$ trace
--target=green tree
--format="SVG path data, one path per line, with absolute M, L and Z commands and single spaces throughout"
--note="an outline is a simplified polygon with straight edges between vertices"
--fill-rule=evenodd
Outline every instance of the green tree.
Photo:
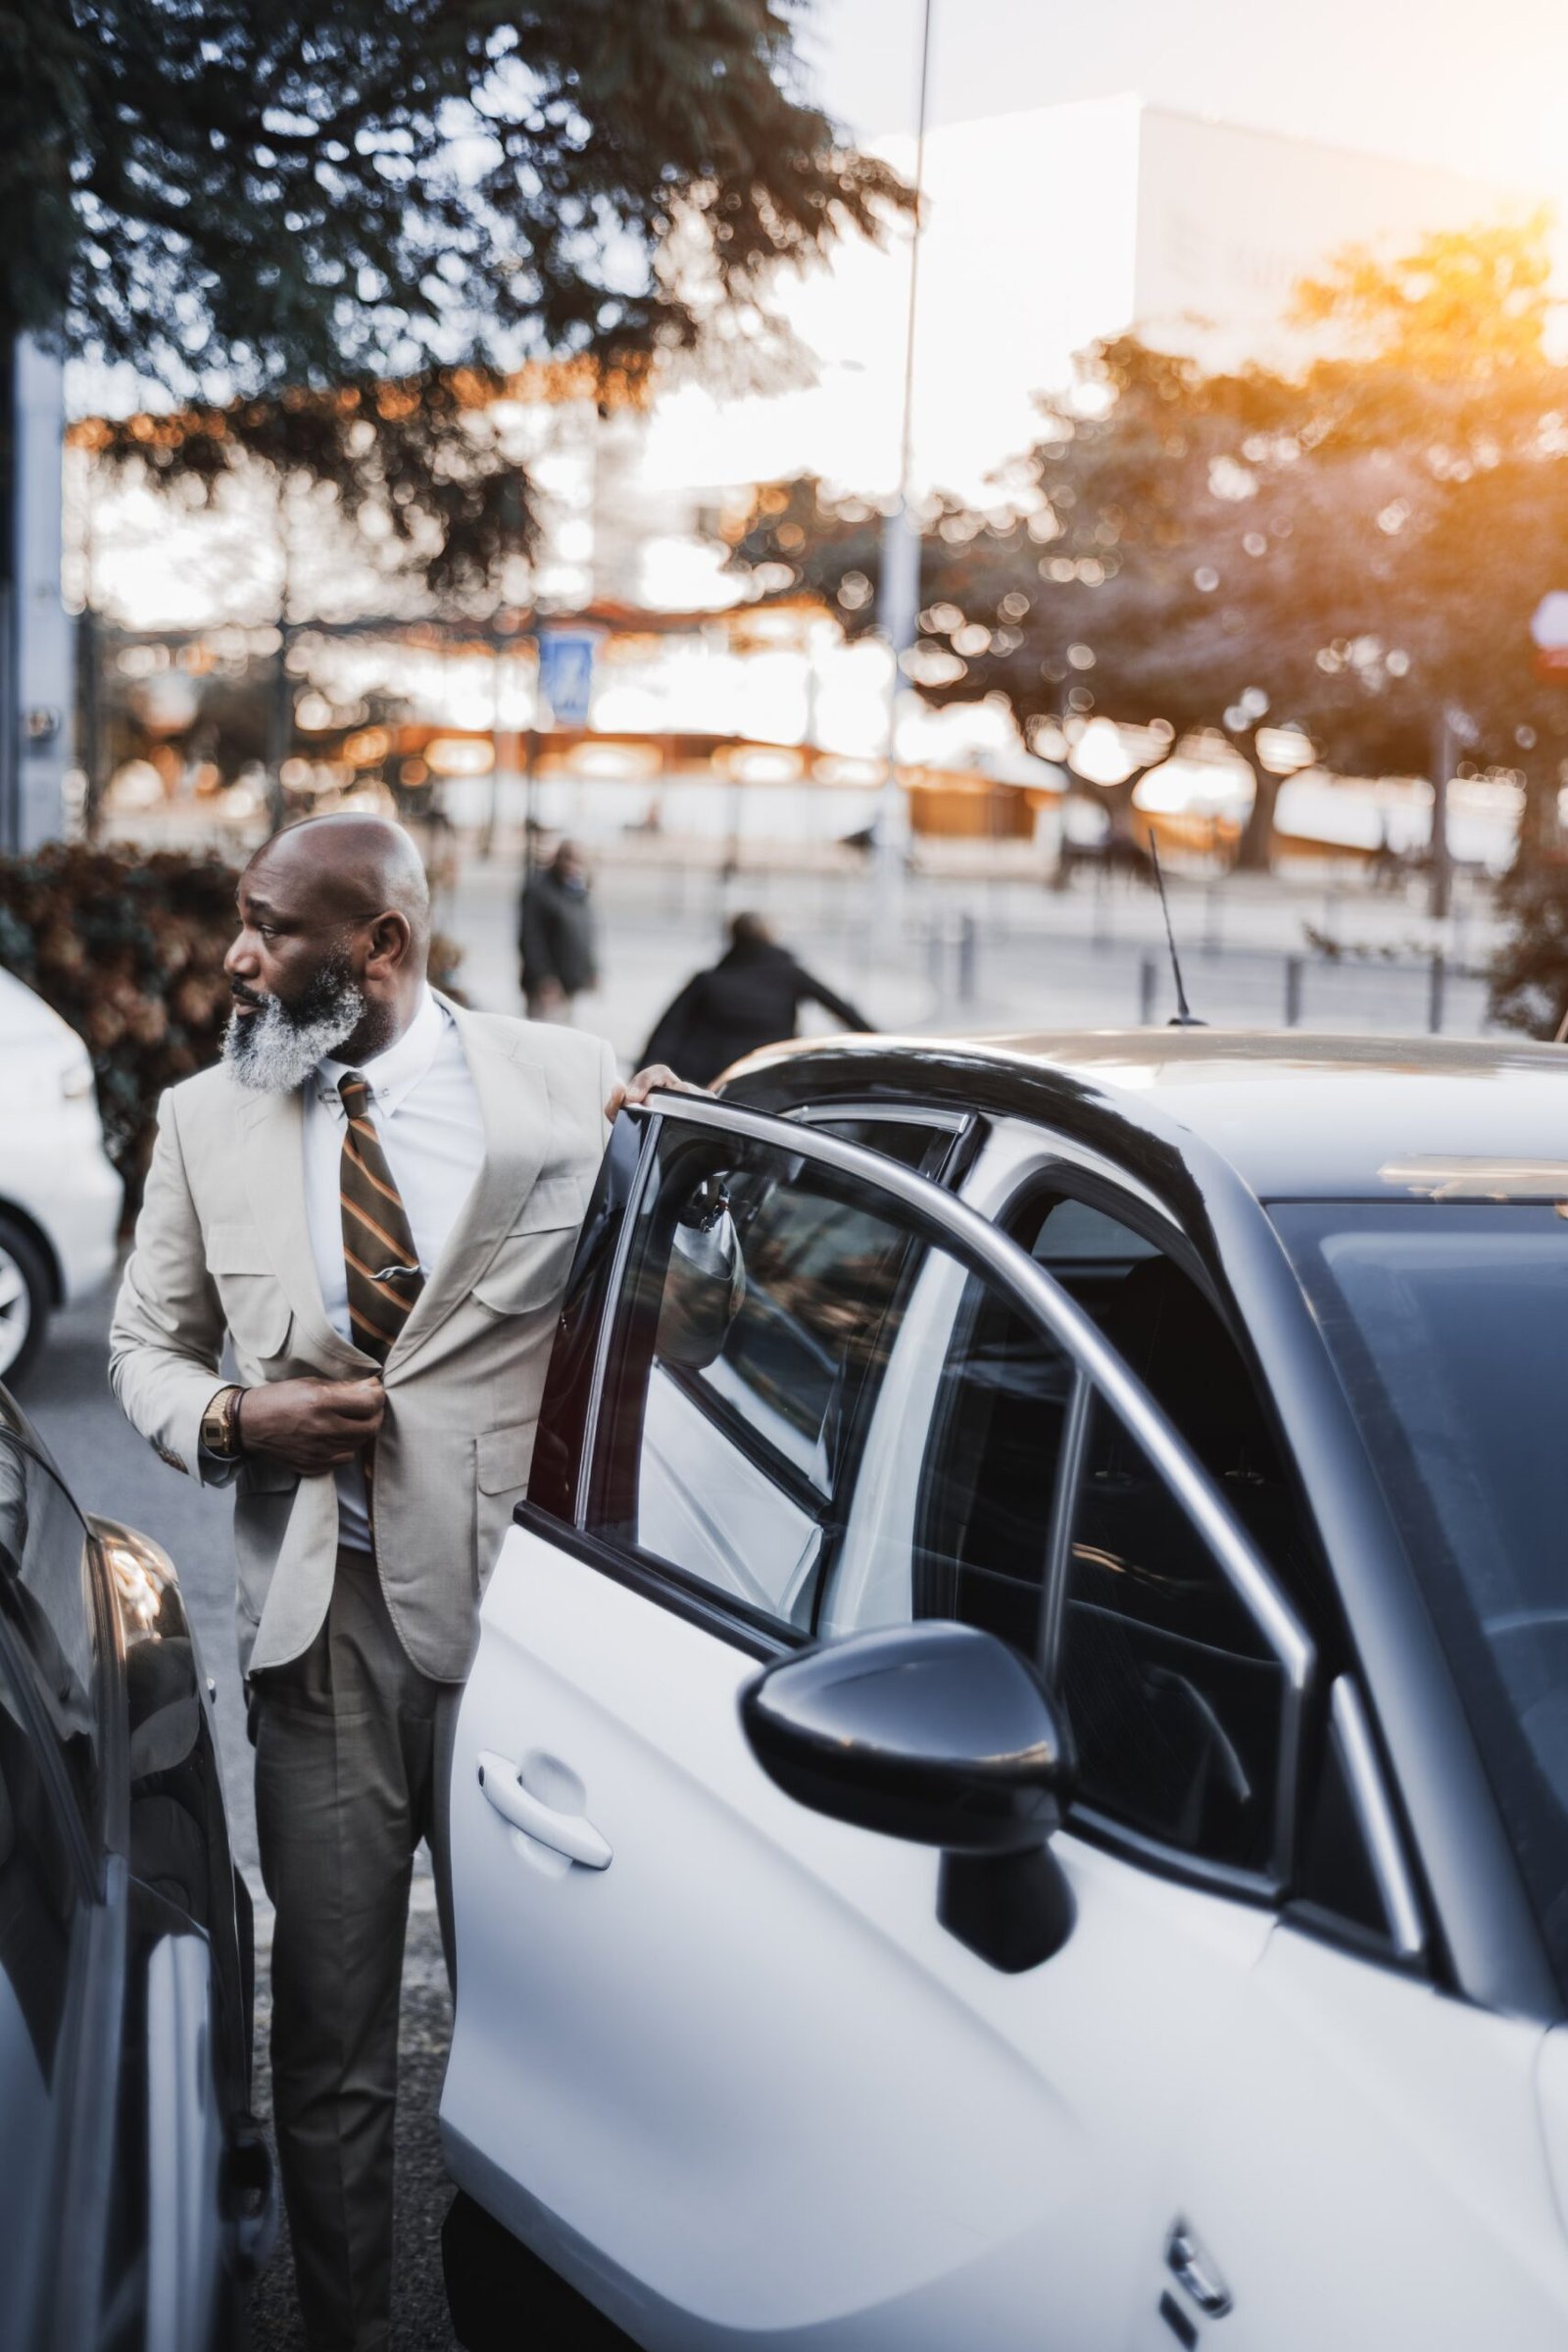
M 1338 350 L 1294 377 L 1255 368 L 1220 375 L 1124 337 L 1091 351 L 1070 393 L 1041 401 L 1041 435 L 1019 467 L 1015 511 L 998 521 L 938 501 L 923 541 L 921 636 L 909 662 L 914 683 L 935 703 L 1003 696 L 1026 739 L 1074 710 L 1167 723 L 1173 741 L 1193 725 L 1224 726 L 1253 771 L 1256 797 L 1239 851 L 1242 864 L 1267 863 L 1279 782 L 1257 760 L 1258 725 L 1297 724 L 1330 764 L 1370 773 L 1432 773 L 1446 710 L 1462 710 L 1476 761 L 1520 772 L 1532 799 L 1526 841 L 1551 833 L 1568 731 L 1568 695 L 1532 675 L 1527 621 L 1541 593 L 1559 582 L 1568 515 L 1568 374 L 1549 360 L 1546 227 L 1542 221 L 1429 238 L 1390 263 L 1348 254 L 1299 293 L 1302 321 L 1334 330 Z M 768 594 L 804 587 L 835 604 L 852 629 L 872 624 L 877 564 L 874 521 L 806 482 L 769 494 L 732 558 Z M 1112 800 L 1113 819 L 1126 823 L 1136 773 Z
M 853 152 L 803 91 L 786 0 L 13 0 L 0 22 L 0 354 L 26 330 L 108 364 L 125 364 L 189 415 L 154 451 L 110 445 L 166 476 L 220 473 L 244 451 L 334 481 L 348 502 L 377 500 L 414 543 L 436 535 L 435 578 L 471 577 L 524 531 L 528 499 L 510 512 L 501 462 L 467 420 L 489 391 L 527 359 L 567 357 L 606 378 L 636 378 L 660 350 L 696 343 L 712 310 L 759 304 L 774 267 L 810 258 L 850 228 L 873 235 L 906 193 L 884 166 Z

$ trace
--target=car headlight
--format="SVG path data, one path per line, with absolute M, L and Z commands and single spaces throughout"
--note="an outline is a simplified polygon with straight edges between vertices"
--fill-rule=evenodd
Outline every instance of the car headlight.
M 178 1620 L 177 1630 L 184 1631 L 176 1572 L 169 1554 L 155 1541 L 118 1521 L 92 1513 L 88 1520 L 112 1579 L 127 1647 L 140 1641 L 161 1639 L 168 1627 L 164 1620 L 166 1594 L 172 1594 L 175 1603 L 171 1615 Z

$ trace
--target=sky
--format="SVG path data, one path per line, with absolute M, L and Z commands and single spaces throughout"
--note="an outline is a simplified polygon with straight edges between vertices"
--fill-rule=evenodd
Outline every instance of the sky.
M 958 122 L 1064 100 L 1135 91 L 1152 102 L 1261 127 L 1469 172 L 1479 177 L 1568 196 L 1568 10 L 1561 0 L 1081 0 L 1069 10 L 1058 0 L 934 0 L 929 120 Z M 820 103 L 861 137 L 908 128 L 914 118 L 920 0 L 810 0 L 797 35 Z
M 1230 318 L 1233 347 L 1201 354 L 1214 366 L 1290 357 L 1270 344 L 1298 280 L 1350 242 L 1392 243 L 1552 200 L 1568 220 L 1568 0 L 1314 0 L 1311 9 L 1249 0 L 1102 0 L 1068 11 L 1056 0 L 933 0 L 926 210 L 916 351 L 913 488 L 991 499 L 1009 460 L 1033 439 L 1035 394 L 1068 382 L 1075 351 L 1127 325 L 1183 344 L 1180 318 Z M 648 465 L 670 487 L 820 472 L 837 486 L 885 497 L 898 478 L 907 263 L 899 253 L 879 260 L 852 237 L 801 284 L 780 280 L 779 304 L 819 368 L 814 388 L 737 403 L 690 387 L 662 403 Z M 922 0 L 805 0 L 795 33 L 810 94 L 854 136 L 911 173 Z M 1166 129 L 1153 150 L 1133 131 L 1137 102 L 1278 136 L 1250 142 Z M 1185 298 L 1169 259 L 1181 248 L 1191 263 Z

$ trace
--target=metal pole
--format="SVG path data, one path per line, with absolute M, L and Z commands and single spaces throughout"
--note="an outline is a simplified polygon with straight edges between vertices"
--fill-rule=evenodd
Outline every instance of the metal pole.
M 976 918 L 971 912 L 963 911 L 957 917 L 956 943 L 956 994 L 959 1004 L 973 1004 L 976 996 L 978 930 Z
M 1429 1032 L 1434 1035 L 1441 1034 L 1444 1025 L 1446 986 L 1446 957 L 1441 950 L 1432 956 L 1429 975 L 1428 1025 Z
M 934 0 L 923 0 L 913 185 L 916 207 L 911 235 L 897 502 L 883 524 L 880 620 L 891 656 L 885 768 L 875 820 L 875 852 L 878 906 L 883 914 L 890 912 L 904 866 L 907 813 L 898 760 L 897 727 L 903 681 L 902 660 L 913 643 L 919 606 L 920 537 L 910 508 L 912 430 L 922 205 L 932 26 Z
M 1302 959 L 1298 954 L 1285 957 L 1284 974 L 1284 1025 L 1293 1028 L 1300 1023 L 1302 985 Z
M 1447 827 L 1448 785 L 1454 763 L 1455 732 L 1449 705 L 1443 703 L 1438 728 L 1434 775 L 1430 853 L 1431 860 L 1430 912 L 1440 920 L 1448 914 L 1451 887 L 1451 863 Z

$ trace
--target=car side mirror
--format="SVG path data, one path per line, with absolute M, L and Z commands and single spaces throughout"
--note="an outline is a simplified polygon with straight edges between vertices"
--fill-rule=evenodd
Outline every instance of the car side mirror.
M 1072 1786 L 1069 1743 L 1038 1672 L 1016 1651 L 981 1628 L 934 1620 L 857 1636 L 788 1656 L 767 1667 L 741 1693 L 742 1724 L 752 1751 L 774 1784 L 799 1802 L 837 1820 L 942 1849 L 938 1909 L 943 1926 L 989 1963 L 1010 1973 L 1033 1967 L 1058 1949 L 1072 1929 L 1073 1907 L 1067 1880 L 1048 1847 Z

